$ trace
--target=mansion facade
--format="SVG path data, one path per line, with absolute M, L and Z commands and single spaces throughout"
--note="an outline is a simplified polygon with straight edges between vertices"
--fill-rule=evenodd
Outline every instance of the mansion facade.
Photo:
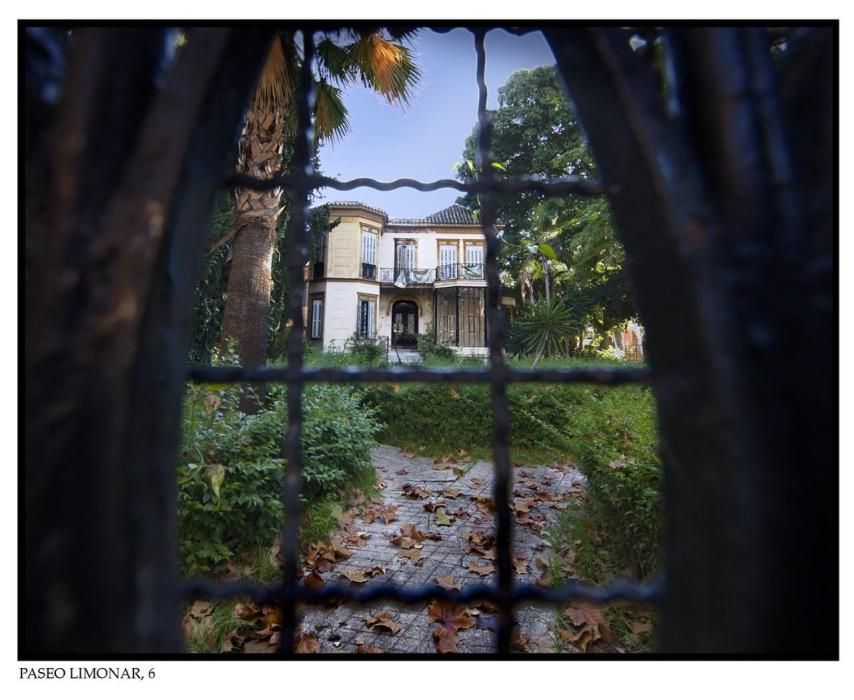
M 392 219 L 383 211 L 359 202 L 330 202 L 330 222 L 339 222 L 324 235 L 309 266 L 306 316 L 308 341 L 324 349 L 341 348 L 355 335 L 368 338 L 387 339 L 391 348 L 415 348 L 418 334 L 433 333 L 438 343 L 454 347 L 460 355 L 483 355 L 487 354 L 488 332 L 486 320 L 485 238 L 471 211 L 460 205 L 454 205 L 421 219 Z

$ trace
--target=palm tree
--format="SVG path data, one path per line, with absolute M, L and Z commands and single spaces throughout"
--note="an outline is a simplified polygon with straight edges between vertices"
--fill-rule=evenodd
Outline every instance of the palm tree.
M 241 363 L 246 366 L 263 365 L 266 361 L 268 325 L 272 284 L 271 268 L 276 238 L 276 224 L 284 208 L 281 189 L 262 192 L 239 188 L 235 194 L 234 225 L 230 234 L 216 243 L 215 248 L 233 238 L 234 242 L 223 320 L 222 340 L 234 339 Z M 316 101 L 314 114 L 315 148 L 322 139 L 340 139 L 349 129 L 347 110 L 341 98 L 343 88 L 357 81 L 375 90 L 390 102 L 407 102 L 421 74 L 408 49 L 400 42 L 411 35 L 406 31 L 353 31 L 326 37 L 318 43 L 315 81 Z M 275 38 L 247 114 L 238 149 L 237 168 L 239 173 L 259 178 L 268 178 L 283 168 L 284 156 L 295 132 L 295 83 L 300 59 L 292 33 L 280 33 Z

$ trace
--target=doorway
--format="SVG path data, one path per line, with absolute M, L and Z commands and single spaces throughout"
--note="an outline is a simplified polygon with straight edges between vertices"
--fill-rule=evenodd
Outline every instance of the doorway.
M 409 347 L 413 348 L 417 346 L 418 323 L 418 307 L 414 302 L 408 301 L 398 301 L 393 304 L 392 309 L 392 335 L 391 333 L 392 346 L 397 347 Z

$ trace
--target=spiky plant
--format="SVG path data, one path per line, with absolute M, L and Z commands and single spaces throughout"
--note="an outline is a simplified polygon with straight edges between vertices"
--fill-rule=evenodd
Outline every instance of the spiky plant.
M 524 315 L 516 321 L 523 337 L 522 346 L 525 352 L 534 354 L 532 368 L 545 356 L 560 354 L 564 349 L 567 338 L 579 333 L 582 328 L 582 313 L 561 300 L 552 298 L 548 300 L 544 299 L 530 304 L 527 308 Z

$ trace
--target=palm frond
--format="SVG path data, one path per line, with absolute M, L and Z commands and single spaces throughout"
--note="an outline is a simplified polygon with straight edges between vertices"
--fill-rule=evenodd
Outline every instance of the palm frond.
M 356 79 L 357 73 L 357 68 L 352 62 L 349 52 L 346 47 L 338 45 L 331 37 L 326 37 L 318 43 L 316 49 L 319 69 L 323 78 L 334 80 L 340 84 L 346 84 Z
M 421 78 L 420 70 L 413 60 L 409 48 L 385 39 L 381 34 L 374 32 L 364 35 L 348 48 L 351 61 L 358 69 L 364 84 L 380 93 L 390 102 L 398 101 L 407 104 L 413 88 Z
M 316 98 L 315 109 L 315 128 L 316 138 L 323 139 L 340 140 L 349 130 L 348 111 L 341 98 L 342 91 L 321 78 L 315 85 Z
M 293 77 L 286 52 L 280 36 L 276 35 L 274 39 L 255 91 L 254 102 L 255 108 L 263 112 L 280 113 L 288 113 L 294 102 L 294 88 Z

